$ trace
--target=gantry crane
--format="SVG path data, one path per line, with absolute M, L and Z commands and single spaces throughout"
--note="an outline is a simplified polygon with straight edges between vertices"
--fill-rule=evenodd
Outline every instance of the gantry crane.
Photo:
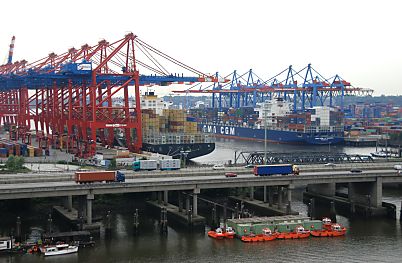
M 0 115 L 2 123 L 14 127 L 12 135 L 13 139 L 27 140 L 32 129 L 36 132 L 37 137 L 46 145 L 65 142 L 70 150 L 74 150 L 78 157 L 86 157 L 95 155 L 96 141 L 99 137 L 103 144 L 113 145 L 114 135 L 114 129 L 118 128 L 124 130 L 127 147 L 132 151 L 140 151 L 142 144 L 141 113 L 139 85 L 168 85 L 176 83 L 214 82 L 219 81 L 213 76 L 209 76 L 167 55 L 138 38 L 134 33 L 129 33 L 123 38 L 112 43 L 103 40 L 92 46 L 86 44 L 77 49 L 72 47 L 66 52 L 59 55 L 52 53 L 43 58 L 31 63 L 24 60 L 11 63 L 12 52 L 7 64 L 0 66 Z M 193 76 L 185 76 L 172 70 L 185 70 Z M 129 97 L 134 94 L 135 104 L 129 101 Z M 116 98 L 122 98 L 120 103 L 116 103 Z M 170 63 L 171 70 L 163 63 Z
M 374 90 L 355 87 L 343 79 L 337 74 L 330 78 L 325 78 L 312 67 L 310 63 L 299 71 L 294 70 L 292 66 L 290 66 L 279 73 L 268 79 L 264 80 L 254 73 L 252 69 L 242 74 L 238 74 L 236 70 L 223 78 L 232 80 L 228 82 L 216 82 L 202 88 L 201 84 L 197 84 L 185 90 L 176 90 L 172 92 L 178 93 L 193 94 L 198 93 L 211 94 L 211 106 L 220 110 L 224 107 L 238 108 L 243 107 L 256 107 L 256 104 L 277 96 L 293 103 L 293 111 L 304 110 L 309 107 L 328 105 L 334 107 L 334 99 L 339 98 L 340 103 L 339 107 L 343 110 L 344 106 L 343 104 L 344 96 L 351 95 L 371 95 Z M 219 80 L 219 73 L 214 76 Z

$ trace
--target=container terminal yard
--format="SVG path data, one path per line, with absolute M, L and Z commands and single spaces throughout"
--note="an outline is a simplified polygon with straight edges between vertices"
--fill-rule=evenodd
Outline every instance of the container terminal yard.
M 34 243 L 23 237 L 20 217 L 15 218 L 16 225 L 11 234 L 0 238 L 0 251 L 12 253 L 41 253 L 46 256 L 78 253 L 84 246 L 96 246 L 102 232 L 106 237 L 113 232 L 112 206 L 100 202 L 111 196 L 133 203 L 122 209 L 130 209 L 133 235 L 140 236 L 144 217 L 151 215 L 156 218 L 159 234 L 166 237 L 171 226 L 205 233 L 205 227 L 210 228 L 206 235 L 212 240 L 238 239 L 246 243 L 266 242 L 294 239 L 332 238 L 347 236 L 350 229 L 337 221 L 337 215 L 370 218 L 397 218 L 398 210 L 395 204 L 383 201 L 383 186 L 402 184 L 400 148 L 397 155 L 382 159 L 377 156 L 344 154 L 332 152 L 280 153 L 253 151 L 236 152 L 234 163 L 186 167 L 186 161 L 213 152 L 215 148 L 215 137 L 310 145 L 360 144 L 350 138 L 373 136 L 370 142 L 390 139 L 393 122 L 385 116 L 401 111 L 394 109 L 344 106 L 345 95 L 368 96 L 373 90 L 358 88 L 339 76 L 325 78 L 310 65 L 297 71 L 291 66 L 268 80 L 258 79 L 252 70 L 242 75 L 235 73 L 227 77 L 205 74 L 169 56 L 130 33 L 115 42 L 103 40 L 92 46 L 84 45 L 58 55 L 53 53 L 32 63 L 23 60 L 12 63 L 13 36 L 8 63 L 0 66 L 0 119 L 1 123 L 0 160 L 5 163 L 0 176 L 0 209 L 20 201 L 51 200 L 51 211 L 46 220 L 47 230 Z M 211 94 L 211 107 L 196 109 L 172 109 L 153 92 L 140 93 L 140 85 L 164 86 L 173 85 L 192 85 L 187 90 L 175 92 Z M 155 62 L 155 56 L 191 74 L 172 74 Z M 308 214 L 295 210 L 295 198 L 300 192 Z M 54 221 L 64 222 L 66 232 L 54 231 Z M 25 165 L 15 173 L 19 157 L 24 157 Z M 139 59 L 141 53 L 151 61 L 150 65 Z M 199 83 L 206 83 L 208 88 L 196 89 Z M 370 117 L 370 123 L 362 122 Z M 385 119 L 389 125 L 381 125 Z

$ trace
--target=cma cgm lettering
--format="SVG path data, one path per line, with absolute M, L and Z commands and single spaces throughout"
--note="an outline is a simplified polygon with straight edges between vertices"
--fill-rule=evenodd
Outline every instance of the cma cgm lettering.
M 225 135 L 229 135 L 234 136 L 236 135 L 235 131 L 235 127 L 220 126 L 214 125 L 203 125 L 202 130 L 203 132 L 207 133 L 211 133 Z

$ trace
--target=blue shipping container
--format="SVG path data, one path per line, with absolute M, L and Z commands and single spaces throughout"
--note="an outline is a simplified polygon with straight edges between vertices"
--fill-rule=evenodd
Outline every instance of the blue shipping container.
M 258 165 L 254 167 L 254 174 L 257 175 L 263 176 L 264 175 L 268 175 L 281 174 L 285 175 L 293 173 L 293 165 L 291 164 L 282 164 L 280 165 Z

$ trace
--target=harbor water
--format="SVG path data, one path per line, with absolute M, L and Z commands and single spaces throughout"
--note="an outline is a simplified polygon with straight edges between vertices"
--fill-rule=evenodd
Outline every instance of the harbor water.
M 169 221 L 168 235 L 160 235 L 158 224 L 158 215 L 153 215 L 142 205 L 137 196 L 126 195 L 122 196 L 103 196 L 104 205 L 94 207 L 94 214 L 104 216 L 108 209 L 112 210 L 112 232 L 108 236 L 102 226 L 100 236 L 95 238 L 96 244 L 94 248 L 81 248 L 77 254 L 52 257 L 46 257 L 28 254 L 22 255 L 0 255 L 0 262 L 12 263 L 17 262 L 132 262 L 309 262 L 401 262 L 402 254 L 402 230 L 399 220 L 400 205 L 402 198 L 402 190 L 396 186 L 383 188 L 383 200 L 397 206 L 397 220 L 383 218 L 379 219 L 353 218 L 337 215 L 337 221 L 347 227 L 348 231 L 345 237 L 329 238 L 321 237 L 296 240 L 276 240 L 268 242 L 244 243 L 237 239 L 231 240 L 215 240 L 207 237 L 208 226 L 202 231 L 191 232 L 182 227 L 176 226 Z M 215 151 L 207 156 L 197 158 L 196 162 L 203 163 L 226 162 L 234 157 L 234 151 L 264 150 L 264 144 L 260 143 L 236 141 L 218 140 Z M 24 233 L 29 234 L 31 227 L 41 227 L 46 229 L 47 212 L 51 204 L 43 203 L 41 207 L 25 209 L 18 215 L 22 217 Z M 323 151 L 327 150 L 350 153 L 368 154 L 376 148 L 355 148 L 327 146 L 313 147 L 269 144 L 269 150 L 281 152 L 312 151 Z M 6 234 L 9 229 L 15 226 L 16 211 L 8 211 L 3 214 L 0 223 L 0 235 Z M 302 201 L 302 189 L 293 194 L 292 208 L 303 215 L 307 215 L 307 207 Z M 136 207 L 140 209 L 140 229 L 138 235 L 133 234 L 133 215 Z M 65 226 L 55 218 L 53 227 L 63 230 Z M 204 207 L 199 212 L 208 216 L 211 211 Z

